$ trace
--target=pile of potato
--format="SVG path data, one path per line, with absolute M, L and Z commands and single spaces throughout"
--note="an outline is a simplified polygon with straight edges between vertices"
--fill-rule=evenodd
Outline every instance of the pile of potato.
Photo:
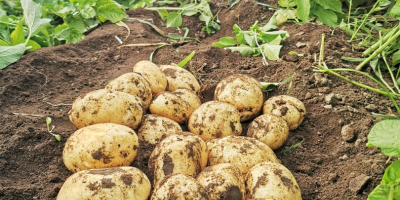
M 215 89 L 214 100 L 202 104 L 199 97 L 200 85 L 194 76 L 188 71 L 175 65 L 157 65 L 148 61 L 139 61 L 133 68 L 133 72 L 124 74 L 111 81 L 105 88 L 94 91 L 76 99 L 69 114 L 69 119 L 78 129 L 66 141 L 63 153 L 64 164 L 73 174 L 66 180 L 56 199 L 161 199 L 287 199 L 296 200 L 301 199 L 301 192 L 295 179 L 289 170 L 280 163 L 273 151 L 282 146 L 289 135 L 289 130 L 294 130 L 301 124 L 306 113 L 303 103 L 296 98 L 284 95 L 273 97 L 264 102 L 262 87 L 257 80 L 247 75 L 238 74 L 229 76 L 219 82 Z M 131 166 L 143 142 L 155 147 L 149 158 L 148 167 L 154 174 L 154 179 L 150 180 L 144 173 L 137 168 Z M 247 133 L 243 133 L 241 122 L 250 121 Z

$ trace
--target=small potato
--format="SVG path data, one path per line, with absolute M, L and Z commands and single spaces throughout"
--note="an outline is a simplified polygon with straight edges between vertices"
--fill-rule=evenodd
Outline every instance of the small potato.
M 273 150 L 275 150 L 282 146 L 287 139 L 289 134 L 289 129 L 287 124 L 285 120 L 278 116 L 270 114 L 264 114 L 254 119 L 250 124 L 248 128 L 247 135 L 248 137 L 252 137 L 266 144 Z
M 139 129 L 138 130 L 138 134 L 139 140 L 140 142 L 144 141 L 152 145 L 156 145 L 157 144 L 163 139 L 169 135 L 179 132 L 182 132 L 182 129 L 178 123 L 168 118 L 157 115 L 152 114 L 148 114 L 143 117 L 142 123 Z
M 253 138 L 242 136 L 228 136 L 223 138 L 217 139 L 208 140 L 207 145 L 209 153 L 208 156 L 209 166 L 224 163 L 230 163 L 238 167 L 242 173 L 244 177 L 248 170 L 256 164 L 261 162 L 268 161 L 276 163 L 280 163 L 273 151 L 265 144 Z
M 143 105 L 138 97 L 123 92 L 115 91 L 109 91 L 105 89 L 101 89 L 90 92 L 83 97 L 84 98 L 79 97 L 73 102 L 72 108 L 69 114 L 69 119 L 78 129 L 90 125 L 100 123 L 114 123 L 128 126 L 134 130 L 138 128 L 144 114 L 144 110 Z
M 201 101 L 200 99 L 195 92 L 189 89 L 178 89 L 172 92 L 174 94 L 183 100 L 187 102 L 191 106 L 192 110 L 192 112 L 197 109 L 201 105 Z
M 131 199 L 140 200 L 146 200 L 149 198 L 151 190 L 151 185 L 149 180 L 143 172 L 134 167 L 127 166 L 125 167 L 119 167 L 103 169 L 91 169 L 78 172 L 72 175 L 65 181 L 58 194 L 57 200 L 81 200 L 85 199 L 96 200 L 110 199 L 127 200 Z
M 246 176 L 246 190 L 247 192 L 246 199 L 263 199 L 286 200 L 302 200 L 300 189 L 295 179 L 292 174 L 287 168 L 280 164 L 276 163 L 267 162 L 263 162 L 256 165 L 249 170 Z
M 181 124 L 187 121 L 192 113 L 193 112 L 192 108 L 189 103 L 188 103 L 171 92 L 166 91 L 159 93 L 151 103 L 149 109 L 152 114 L 156 114 L 173 120 L 180 124 Z
M 111 81 L 105 88 L 111 91 L 118 91 L 127 93 L 132 95 L 137 96 L 142 100 L 142 104 L 144 105 L 145 109 L 147 109 L 152 99 L 152 92 L 149 84 L 145 78 L 139 74 L 137 73 L 126 73 L 122 75 Z
M 183 68 L 180 67 L 176 65 L 160 65 L 160 69 L 163 71 L 167 78 L 168 82 L 168 91 L 174 91 L 178 89 L 184 88 L 189 89 L 197 93 L 200 91 L 200 85 L 196 79 L 193 74 Z
M 78 130 L 71 135 L 66 142 L 63 152 L 63 160 L 65 165 L 70 171 L 75 172 L 87 169 L 105 168 L 121 166 L 129 166 L 133 161 L 137 154 L 139 147 L 138 137 L 132 129 L 126 126 L 110 123 L 101 123 L 87 126 Z
M 149 61 L 142 60 L 144 61 L 142 61 L 137 62 L 133 68 L 133 72 L 135 72 L 141 74 L 148 82 L 151 88 L 152 93 L 153 97 L 157 95 L 159 93 L 166 90 L 168 84 L 167 79 L 165 75 L 159 67 L 155 64 Z
M 235 106 L 239 112 L 241 117 L 241 122 L 249 120 L 253 118 L 259 114 L 261 110 L 263 103 L 263 96 L 262 87 L 260 83 L 255 79 L 247 75 L 240 74 L 236 74 L 227 77 L 222 80 L 217 84 L 214 95 L 214 100 L 216 100 L 224 102 L 229 103 Z
M 157 186 L 162 179 L 169 174 L 178 173 L 189 175 L 195 177 L 199 173 L 206 167 L 207 163 L 207 159 L 208 155 L 206 143 L 202 139 L 195 135 L 191 133 L 187 132 L 182 132 L 168 136 L 157 145 L 150 156 L 148 164 L 149 168 L 154 172 L 154 186 Z
M 240 114 L 234 106 L 230 104 L 218 101 L 209 101 L 209 102 L 202 104 L 199 108 L 194 111 L 189 119 L 188 126 L 189 130 L 193 133 L 199 135 L 199 137 L 206 141 L 212 139 L 225 137 L 231 135 L 240 135 L 242 132 L 242 127 L 240 121 Z
M 223 163 L 219 164 L 205 168 L 196 178 L 198 184 L 205 188 L 209 200 L 240 200 L 244 199 L 245 195 L 245 188 L 244 179 L 239 169 L 235 166 L 229 163 Z
M 200 186 L 192 176 L 181 174 L 172 174 L 165 177 L 161 180 L 160 184 L 155 187 L 152 195 L 150 200 L 176 200 L 174 199 L 181 200 L 208 200 L 204 188 Z
M 263 114 L 273 114 L 281 117 L 287 122 L 289 129 L 290 130 L 294 130 L 298 128 L 304 119 L 305 118 L 306 110 L 304 104 L 298 99 L 294 97 L 286 95 L 278 95 L 280 96 L 275 96 L 270 98 L 266 101 L 265 101 L 263 109 Z

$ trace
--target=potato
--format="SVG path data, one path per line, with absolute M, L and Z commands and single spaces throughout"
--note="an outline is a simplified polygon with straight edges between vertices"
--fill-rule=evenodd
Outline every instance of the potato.
M 123 92 L 115 91 L 109 91 L 105 89 L 100 89 L 88 93 L 83 98 L 79 97 L 73 102 L 72 108 L 69 114 L 69 119 L 78 129 L 90 125 L 100 123 L 113 123 L 125 125 L 135 130 L 140 125 L 144 112 L 143 105 L 138 97 Z
M 172 200 L 170 199 L 177 200 L 208 200 L 204 188 L 200 186 L 192 176 L 181 174 L 172 174 L 163 178 L 159 185 L 156 186 L 151 197 L 151 200 Z
M 157 115 L 152 114 L 148 114 L 143 117 L 142 123 L 139 129 L 138 130 L 138 137 L 140 142 L 144 141 L 152 145 L 156 145 L 157 144 L 163 139 L 167 136 L 178 132 L 182 132 L 182 129 L 178 123 L 168 118 Z
M 144 105 L 145 109 L 147 109 L 152 99 L 152 92 L 149 84 L 145 78 L 139 74 L 137 73 L 126 73 L 122 75 L 111 81 L 105 88 L 111 91 L 118 91 L 127 93 L 132 95 L 137 96 L 142 100 L 142 104 Z
M 244 199 L 245 195 L 245 187 L 244 180 L 240 171 L 237 167 L 229 163 L 223 163 L 219 164 L 205 168 L 196 178 L 198 184 L 205 188 L 209 200 L 240 200 Z
M 238 167 L 244 177 L 248 170 L 256 164 L 261 162 L 268 161 L 272 162 L 279 163 L 279 161 L 273 151 L 265 144 L 253 138 L 242 136 L 229 136 L 222 138 L 218 139 L 214 139 L 207 141 L 209 166 L 224 163 L 230 163 Z
M 160 94 L 154 98 L 149 107 L 149 109 L 152 114 L 156 114 L 173 120 L 180 124 L 181 124 L 187 121 L 192 113 L 193 112 L 192 108 L 189 103 L 188 103 L 171 92 L 166 91 L 164 92 L 158 93 Z
M 189 130 L 193 133 L 199 135 L 199 137 L 206 141 L 212 139 L 225 137 L 231 135 L 240 135 L 242 132 L 242 127 L 240 121 L 240 114 L 234 106 L 230 104 L 218 101 L 209 101 L 209 102 L 202 104 L 199 108 L 194 111 L 189 119 L 188 126 Z
M 246 176 L 246 190 L 247 192 L 246 199 L 263 199 L 286 200 L 302 200 L 300 189 L 295 179 L 289 170 L 281 164 L 268 162 L 264 162 L 256 165 L 249 170 Z
M 191 106 L 192 110 L 192 112 L 197 109 L 201 105 L 201 101 L 200 99 L 195 92 L 189 89 L 184 89 L 178 89 L 172 92 L 174 94 L 183 100 L 187 102 Z
M 236 107 L 240 114 L 242 122 L 249 120 L 257 116 L 260 112 L 263 105 L 263 97 L 262 86 L 258 81 L 251 77 L 247 75 L 240 74 L 237 74 L 226 77 L 217 84 L 214 95 L 214 100 L 216 100 L 232 104 Z
M 144 173 L 135 167 L 126 166 L 124 167 L 119 167 L 103 169 L 91 169 L 78 172 L 72 175 L 65 181 L 58 194 L 57 200 L 82 200 L 87 199 L 96 200 L 111 199 L 126 200 L 130 199 L 141 200 L 146 200 L 149 198 L 151 190 L 151 185 L 149 180 Z
M 110 123 L 103 123 L 101 124 L 95 124 L 79 129 L 75 132 L 67 139 L 63 152 L 63 160 L 65 165 L 70 171 L 75 172 L 87 169 L 116 167 L 119 166 L 129 166 L 133 161 L 137 154 L 139 147 L 138 137 L 132 129 L 126 126 Z
M 289 133 L 289 128 L 285 120 L 278 116 L 270 114 L 266 114 L 259 116 L 253 120 L 250 124 L 248 128 L 247 135 L 248 137 L 252 137 L 266 144 L 273 150 L 275 150 L 282 146 L 288 137 Z
M 274 96 L 265 101 L 263 109 L 263 113 L 266 114 L 273 114 L 281 117 L 287 122 L 289 129 L 290 130 L 294 130 L 298 128 L 304 119 L 305 118 L 306 110 L 304 104 L 298 99 L 294 97 L 286 95 L 281 95 L 277 96 Z
M 193 176 L 194 177 L 199 173 L 206 167 L 207 163 L 207 159 L 208 155 L 206 143 L 202 139 L 195 135 L 191 133 L 187 132 L 181 132 L 168 136 L 157 145 L 151 154 L 149 160 L 148 165 L 150 169 L 154 172 L 154 186 L 158 185 L 159 182 L 166 176 L 170 174 L 179 173 Z
M 200 85 L 196 79 L 193 74 L 183 68 L 180 67 L 176 65 L 160 65 L 160 69 L 163 71 L 167 78 L 168 82 L 168 91 L 174 91 L 178 89 L 184 88 L 189 89 L 197 93 L 200 91 Z
M 168 84 L 167 79 L 165 75 L 159 67 L 155 64 L 149 61 L 142 60 L 144 61 L 142 61 L 137 62 L 133 68 L 133 72 L 135 72 L 141 74 L 148 82 L 151 88 L 152 93 L 153 97 L 157 95 L 159 93 L 166 90 Z

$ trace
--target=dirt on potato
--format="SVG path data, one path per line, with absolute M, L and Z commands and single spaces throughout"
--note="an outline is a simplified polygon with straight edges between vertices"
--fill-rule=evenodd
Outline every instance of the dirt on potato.
M 251 75 L 259 81 L 268 82 L 281 82 L 294 74 L 293 82 L 288 94 L 301 100 L 305 105 L 307 113 L 303 122 L 299 128 L 290 132 L 288 139 L 281 148 L 274 150 L 277 156 L 292 173 L 298 182 L 304 200 L 333 199 L 341 200 L 345 199 L 364 200 L 367 196 L 380 181 L 386 167 L 385 162 L 388 158 L 382 154 L 379 149 L 366 147 L 367 136 L 371 128 L 378 120 L 371 113 L 391 114 L 395 109 L 389 99 L 353 85 L 333 76 L 314 72 L 312 66 L 319 51 L 321 34 L 325 33 L 325 62 L 330 68 L 353 67 L 358 64 L 345 61 L 340 57 L 360 57 L 362 50 L 348 43 L 349 36 L 340 30 L 314 23 L 299 25 L 289 22 L 278 27 L 289 32 L 290 37 L 283 42 L 279 61 L 268 61 L 268 66 L 263 66 L 261 57 L 243 57 L 239 54 L 211 46 L 223 36 L 233 36 L 232 27 L 236 22 L 242 29 L 248 29 L 257 19 L 260 24 L 268 22 L 274 11 L 246 0 L 241 1 L 241 6 L 229 9 L 226 1 L 217 0 L 211 2 L 211 6 L 221 23 L 221 30 L 213 35 L 208 35 L 201 31 L 202 23 L 195 17 L 184 17 L 183 26 L 190 29 L 189 36 L 198 38 L 202 43 L 193 40 L 173 43 L 158 50 L 153 56 L 153 63 L 164 64 L 178 63 L 194 50 L 195 55 L 185 68 L 194 74 L 203 86 L 203 90 L 201 94 L 203 103 L 212 100 L 217 83 L 228 75 L 237 74 Z M 71 174 L 63 164 L 62 153 L 66 139 L 77 130 L 68 119 L 68 113 L 74 100 L 79 96 L 83 97 L 86 93 L 103 88 L 112 80 L 125 73 L 132 72 L 132 68 L 138 61 L 147 60 L 156 47 L 121 47 L 115 36 L 123 39 L 129 35 L 125 28 L 106 22 L 89 33 L 84 40 L 78 43 L 46 48 L 27 53 L 18 61 L 0 72 L 0 199 L 14 200 L 25 199 L 55 199 L 63 183 Z M 160 35 L 149 26 L 138 22 L 126 22 L 130 30 L 130 35 L 123 43 L 131 44 L 169 42 L 166 38 Z M 158 13 L 140 9 L 128 12 L 130 16 L 146 20 L 151 19 L 154 24 L 165 32 L 179 34 L 178 29 L 166 28 Z M 142 170 L 150 177 L 147 162 L 153 148 L 148 146 L 142 146 L 132 165 Z M 55 126 L 54 132 L 62 136 L 61 142 L 57 142 L 47 131 L 45 117 L 51 117 Z M 264 91 L 264 99 L 277 95 L 286 94 L 289 83 L 281 87 Z M 363 77 L 347 73 L 350 78 L 375 86 L 372 82 Z M 282 151 L 302 141 L 300 146 L 285 153 Z M 247 131 L 248 123 L 243 123 L 243 136 Z M 288 55 L 291 50 L 305 56 Z M 276 1 L 263 1 L 274 5 Z M 186 123 L 182 129 L 187 130 Z

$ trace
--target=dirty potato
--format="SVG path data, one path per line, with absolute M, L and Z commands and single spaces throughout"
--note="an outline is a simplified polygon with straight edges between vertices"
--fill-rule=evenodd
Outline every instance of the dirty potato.
M 259 114 L 263 105 L 263 96 L 262 87 L 260 83 L 255 79 L 247 75 L 240 74 L 237 74 L 226 77 L 217 84 L 214 95 L 214 100 L 216 100 L 232 104 L 236 107 L 240 114 L 242 122 L 249 120 L 253 118 Z
M 57 200 L 78 200 L 89 199 L 94 200 L 111 199 L 126 200 L 130 199 L 141 200 L 146 200 L 149 198 L 151 190 L 151 185 L 149 180 L 144 173 L 135 167 L 126 166 L 124 167 L 119 167 L 103 169 L 91 169 L 78 172 L 72 175 L 65 181 L 58 194 Z
M 245 188 L 244 179 L 239 169 L 235 166 L 229 163 L 223 163 L 212 166 L 206 167 L 196 178 L 197 182 L 205 189 L 209 200 L 240 200 L 244 199 L 245 195 Z
M 90 125 L 100 123 L 113 123 L 125 125 L 133 129 L 137 129 L 141 121 L 144 114 L 144 109 L 141 100 L 137 97 L 123 92 L 115 91 L 109 91 L 106 89 L 100 89 L 88 93 L 83 98 L 79 97 L 73 102 L 72 108 L 69 114 L 69 119 L 78 129 Z
M 75 172 L 87 169 L 107 168 L 121 166 L 129 166 L 133 161 L 137 154 L 139 147 L 138 137 L 132 129 L 126 126 L 110 123 L 101 123 L 92 125 L 79 129 L 70 136 L 66 142 L 63 152 L 63 161 L 65 165 L 70 171 Z
M 192 74 L 188 71 L 176 65 L 160 65 L 160 69 L 163 71 L 167 78 L 168 82 L 168 91 L 174 91 L 178 89 L 184 88 L 189 89 L 197 93 L 200 91 L 200 85 L 194 75 Z
M 207 195 L 205 192 L 204 188 L 200 186 L 192 176 L 181 174 L 170 174 L 162 179 L 159 184 L 155 187 L 152 195 L 150 200 L 169 200 L 173 199 L 186 200 L 208 200 Z
M 182 129 L 178 123 L 168 118 L 157 115 L 152 114 L 148 114 L 143 117 L 142 123 L 139 129 L 138 130 L 138 134 L 139 142 L 143 141 L 148 143 L 152 145 L 156 145 L 157 144 L 163 139 L 169 135 L 179 132 L 182 132 Z
M 148 82 L 151 88 L 152 94 L 154 98 L 158 93 L 159 93 L 166 90 L 168 84 L 167 79 L 165 75 L 159 67 L 155 64 L 149 61 L 144 60 L 137 62 L 133 68 L 133 72 L 135 72 L 141 74 Z
M 294 130 L 298 128 L 304 119 L 305 118 L 306 110 L 304 104 L 298 99 L 294 97 L 286 95 L 281 95 L 277 96 L 274 96 L 265 101 L 263 109 L 263 113 L 266 114 L 273 114 L 281 117 L 287 122 L 289 129 L 290 130 Z
M 295 179 L 292 174 L 287 168 L 280 164 L 276 163 L 267 162 L 263 162 L 256 165 L 251 168 L 248 172 L 246 176 L 246 188 L 247 194 L 246 199 L 263 199 L 286 200 L 302 200 L 300 189 Z
M 156 114 L 173 120 L 180 124 L 181 124 L 187 121 L 192 113 L 193 112 L 192 108 L 189 103 L 185 101 L 176 95 L 171 92 L 165 91 L 160 93 L 154 98 L 149 107 L 149 109 L 152 114 Z
M 218 101 L 209 101 L 209 102 L 202 104 L 199 108 L 194 111 L 189 119 L 188 126 L 189 130 L 193 133 L 199 135 L 199 137 L 206 141 L 212 139 L 225 137 L 231 135 L 240 135 L 242 132 L 242 127 L 240 121 L 240 114 L 234 106 L 230 104 Z
M 189 89 L 188 89 L 182 88 L 184 89 L 178 89 L 172 92 L 174 94 L 183 100 L 187 102 L 191 106 L 192 110 L 192 112 L 197 109 L 201 105 L 201 101 L 200 99 L 195 92 Z
M 126 73 L 122 75 L 111 81 L 105 88 L 111 91 L 118 91 L 127 93 L 132 95 L 137 96 L 142 100 L 142 104 L 144 105 L 145 109 L 147 109 L 152 99 L 152 92 L 149 84 L 145 78 L 139 74 L 137 73 Z

